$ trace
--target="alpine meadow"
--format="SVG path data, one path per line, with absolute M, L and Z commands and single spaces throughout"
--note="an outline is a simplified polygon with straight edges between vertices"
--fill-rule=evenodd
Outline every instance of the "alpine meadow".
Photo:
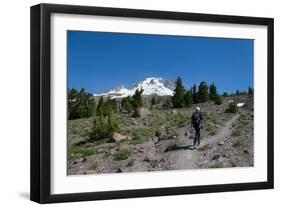
M 131 34 L 99 32 L 68 31 L 67 36 L 68 89 L 67 93 L 67 175 L 81 175 L 107 173 L 120 173 L 177 170 L 208 169 L 217 168 L 254 167 L 254 109 L 253 56 L 254 41 L 249 39 L 232 39 L 144 34 Z

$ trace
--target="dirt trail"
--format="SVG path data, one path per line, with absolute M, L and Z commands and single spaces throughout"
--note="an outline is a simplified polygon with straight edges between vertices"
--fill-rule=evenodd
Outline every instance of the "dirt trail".
M 172 166 L 172 168 L 177 170 L 186 169 L 194 169 L 198 168 L 197 163 L 197 161 L 200 155 L 200 151 L 194 150 L 192 146 L 193 140 L 188 140 L 189 144 L 189 145 L 184 144 L 179 146 L 178 149 L 168 152 L 169 154 L 169 162 Z M 225 137 L 230 136 L 232 130 L 231 129 L 232 124 L 238 119 L 240 115 L 237 115 L 227 122 L 226 123 L 224 127 L 220 130 L 218 134 L 209 137 L 202 140 L 200 146 L 204 146 L 207 144 L 212 144 L 217 143 L 225 138 Z M 187 139 L 187 138 L 182 135 L 181 134 L 178 141 L 181 143 L 186 143 Z

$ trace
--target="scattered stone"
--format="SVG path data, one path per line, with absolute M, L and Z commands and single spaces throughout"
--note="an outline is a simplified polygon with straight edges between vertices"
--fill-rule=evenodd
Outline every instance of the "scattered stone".
M 83 162 L 87 161 L 87 159 L 83 157 L 79 159 L 79 162 L 83 163 Z
M 172 110 L 172 114 L 177 114 L 179 113 L 175 110 Z
M 119 167 L 116 171 L 116 173 L 121 173 L 122 171 L 121 167 L 120 169 Z
M 223 146 L 225 143 L 222 139 L 218 144 L 219 146 Z
M 134 117 L 145 118 L 152 113 L 148 110 L 148 109 L 144 107 L 140 107 L 140 108 L 135 109 L 133 116 Z
M 220 155 L 217 154 L 213 156 L 212 160 L 216 160 L 220 158 Z
M 151 160 L 147 157 L 145 157 L 143 161 L 148 162 Z
M 190 133 L 186 131 L 184 135 L 186 136 L 190 136 Z
M 97 152 L 98 154 L 106 152 L 105 151 L 105 149 L 99 148 L 101 149 L 97 149 Z
M 93 170 L 87 170 L 83 173 L 88 174 L 92 174 L 96 172 Z
M 115 131 L 112 135 L 112 140 L 116 142 L 121 141 L 127 139 L 127 137 L 116 132 Z
M 179 127 L 185 127 L 186 125 L 187 124 L 183 121 L 179 123 L 178 126 Z
M 236 167 L 236 162 L 235 164 L 232 160 L 230 163 L 232 167 Z
M 246 154 L 249 154 L 249 151 L 245 149 L 243 152 Z
M 156 138 L 157 137 L 160 137 L 161 134 L 160 131 L 157 130 L 155 133 Z
M 144 150 L 141 149 L 137 149 L 138 152 L 143 153 L 144 153 Z

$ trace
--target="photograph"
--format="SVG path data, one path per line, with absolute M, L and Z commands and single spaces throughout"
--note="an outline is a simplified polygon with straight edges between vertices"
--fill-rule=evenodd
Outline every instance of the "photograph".
M 243 167 L 254 167 L 254 39 L 244 39 L 149 34 L 120 33 L 88 31 L 77 31 L 67 30 L 67 37 L 67 175 L 78 175 L 159 171 L 176 170 L 190 170 Z

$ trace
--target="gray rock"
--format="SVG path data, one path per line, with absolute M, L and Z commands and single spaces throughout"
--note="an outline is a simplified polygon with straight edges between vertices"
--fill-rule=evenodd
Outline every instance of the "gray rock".
M 112 135 L 112 140 L 116 142 L 121 141 L 127 139 L 127 137 L 116 132 L 115 131 Z
M 83 157 L 79 159 L 79 162 L 83 163 L 83 162 L 87 161 L 87 159 Z
M 222 139 L 218 144 L 219 146 L 223 146 L 225 143 Z
M 220 158 L 220 155 L 217 154 L 213 156 L 212 159 L 212 160 L 216 160 Z
M 116 173 L 121 173 L 122 171 L 121 167 L 120 169 L 119 167 L 116 171 Z
M 133 115 L 134 117 L 145 118 L 152 113 L 148 110 L 148 109 L 144 107 L 139 107 L 141 108 L 138 108 L 135 110 Z

